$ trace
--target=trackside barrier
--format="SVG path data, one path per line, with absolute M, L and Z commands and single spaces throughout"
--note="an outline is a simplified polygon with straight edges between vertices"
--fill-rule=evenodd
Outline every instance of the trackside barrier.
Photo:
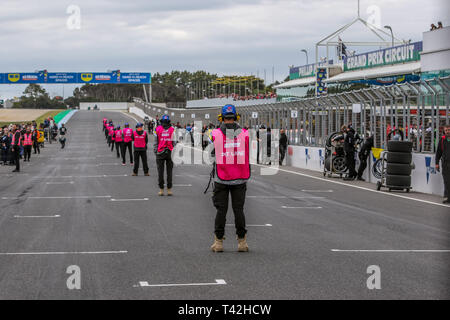
M 341 125 L 352 123 L 353 127 L 362 135 L 373 134 L 375 139 L 375 147 L 384 148 L 391 137 L 394 128 L 399 129 L 407 141 L 413 141 L 414 152 L 434 153 L 439 136 L 443 125 L 450 124 L 450 77 L 445 77 L 380 87 L 374 87 L 318 97 L 300 99 L 297 101 L 270 103 L 248 106 L 236 107 L 241 116 L 241 125 L 253 128 L 263 124 L 274 129 L 285 128 L 291 145 L 324 147 L 329 134 L 340 130 Z M 134 98 L 135 105 L 153 118 L 160 117 L 165 114 L 171 116 L 173 123 L 187 124 L 196 121 L 201 121 L 205 124 L 212 123 L 217 124 L 217 118 L 220 108 L 201 108 L 179 109 L 157 106 L 139 99 Z
M 434 170 L 434 154 L 444 126 L 450 124 L 450 77 L 443 77 L 381 87 L 375 87 L 316 97 L 299 99 L 298 101 L 271 103 L 236 108 L 241 116 L 240 125 L 255 129 L 262 125 L 276 129 L 285 129 L 288 136 L 290 146 L 287 158 L 288 164 L 297 167 L 323 171 L 323 160 L 318 154 L 316 160 L 315 149 L 323 151 L 327 137 L 332 133 L 340 130 L 340 126 L 351 123 L 357 132 L 362 136 L 374 135 L 375 147 L 384 149 L 393 134 L 393 129 L 399 129 L 404 140 L 413 142 L 413 158 L 416 168 L 413 172 L 412 179 L 413 190 L 442 195 L 443 191 L 442 176 Z M 221 108 L 208 108 L 172 109 L 154 105 L 135 98 L 134 105 L 152 118 L 160 117 L 165 114 L 171 115 L 172 123 L 189 124 L 200 121 L 204 124 L 218 124 L 217 117 Z M 366 177 L 370 182 L 376 182 L 375 177 Z M 366 170 L 372 169 L 370 164 Z M 308 155 L 304 154 L 308 149 Z

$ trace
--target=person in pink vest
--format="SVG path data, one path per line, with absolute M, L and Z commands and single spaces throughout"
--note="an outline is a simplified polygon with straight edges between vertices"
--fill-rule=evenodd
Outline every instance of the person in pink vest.
M 103 122 L 102 120 L 103 124 L 103 132 L 107 131 L 106 130 L 108 119 L 107 118 L 103 118 Z
M 115 129 L 113 125 L 111 124 L 109 128 L 109 143 L 111 148 L 111 152 L 115 151 L 114 150 L 115 138 Z
M 117 126 L 114 132 L 114 140 L 117 153 L 117 158 L 121 158 L 120 157 L 123 152 L 123 141 L 122 132 L 120 128 L 120 126 Z
M 33 135 L 30 127 L 27 127 L 26 131 L 23 136 L 24 156 L 24 162 L 28 161 L 29 162 L 30 160 L 33 142 Z
M 147 151 L 148 137 L 147 132 L 143 128 L 143 124 L 139 122 L 136 126 L 136 130 L 133 132 L 134 150 L 134 167 L 132 176 L 137 176 L 138 172 L 140 159 L 142 159 L 144 175 L 149 177 L 149 169 L 147 159 Z
M 111 129 L 113 128 L 113 124 L 111 120 L 107 125 L 106 128 L 105 134 L 107 135 L 107 142 L 109 147 L 111 147 L 112 140 L 111 137 Z
M 110 120 L 108 121 L 105 117 L 106 121 L 104 124 L 104 128 L 103 130 L 105 134 L 105 139 L 108 140 L 109 136 L 109 127 L 112 123 L 112 120 Z
M 133 164 L 132 142 L 133 140 L 133 130 L 130 128 L 128 123 L 125 123 L 124 128 L 123 130 L 122 128 L 123 147 L 122 158 L 122 165 L 126 166 L 126 151 L 128 150 L 130 157 L 130 162 L 132 166 Z
M 234 105 L 227 105 L 222 108 L 222 112 L 218 117 L 222 122 L 219 128 L 212 131 L 212 142 L 214 146 L 213 154 L 215 157 L 214 170 L 213 168 L 214 178 L 213 203 L 217 211 L 215 221 L 215 240 L 210 249 L 214 252 L 222 252 L 229 198 L 230 195 L 235 218 L 235 224 L 238 241 L 238 252 L 245 252 L 249 251 L 246 239 L 247 232 L 244 211 L 244 206 L 247 186 L 246 182 L 250 178 L 249 143 L 249 134 L 247 130 L 241 128 L 237 122 L 239 116 Z
M 164 115 L 159 122 L 161 123 L 155 130 L 154 152 L 156 156 L 156 160 L 158 175 L 158 182 L 160 190 L 158 194 L 163 197 L 164 193 L 164 168 L 166 165 L 167 171 L 167 195 L 172 197 L 172 176 L 173 170 L 172 151 L 174 147 L 175 143 L 174 138 L 174 129 L 170 123 L 170 119 L 168 115 Z

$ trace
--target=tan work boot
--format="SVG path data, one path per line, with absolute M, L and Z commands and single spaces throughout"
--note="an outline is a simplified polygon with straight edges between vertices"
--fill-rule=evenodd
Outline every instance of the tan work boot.
M 172 190 L 173 189 L 167 189 L 167 194 L 168 196 L 172 196 L 173 195 Z
M 137 176 L 137 174 L 135 173 L 133 173 L 132 176 Z
M 217 236 L 215 236 L 215 240 L 212 246 L 211 245 L 211 250 L 214 252 L 223 252 L 223 242 L 224 238 L 220 239 L 217 238 Z
M 245 238 L 238 238 L 238 252 L 248 252 L 249 250 L 249 248 L 246 240 L 246 236 L 243 237 Z
M 150 176 L 150 174 L 149 173 L 145 173 L 145 176 Z
M 159 193 L 158 194 L 159 196 L 163 196 L 164 194 L 164 189 L 160 189 Z

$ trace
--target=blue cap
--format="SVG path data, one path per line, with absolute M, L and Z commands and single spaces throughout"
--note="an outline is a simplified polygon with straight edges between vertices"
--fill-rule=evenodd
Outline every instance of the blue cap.
M 129 124 L 127 123 L 125 123 L 124 126 L 129 126 Z
M 137 123 L 136 126 L 136 128 L 141 127 L 143 127 L 143 124 L 141 123 Z
M 236 110 L 235 106 L 231 104 L 226 104 L 222 109 L 222 114 L 224 117 L 228 115 L 236 115 Z
M 161 119 L 161 121 L 171 122 L 170 121 L 170 119 L 168 115 L 163 115 Z

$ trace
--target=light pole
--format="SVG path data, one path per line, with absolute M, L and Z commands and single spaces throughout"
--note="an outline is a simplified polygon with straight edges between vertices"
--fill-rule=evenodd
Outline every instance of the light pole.
M 301 52 L 304 52 L 306 55 L 306 64 L 308 65 L 309 64 L 308 61 L 308 54 L 306 49 L 302 49 Z
M 392 26 L 387 25 L 385 26 L 384 27 L 384 28 L 389 29 L 391 33 L 392 43 L 392 47 L 394 47 L 394 40 L 393 31 L 391 27 Z

